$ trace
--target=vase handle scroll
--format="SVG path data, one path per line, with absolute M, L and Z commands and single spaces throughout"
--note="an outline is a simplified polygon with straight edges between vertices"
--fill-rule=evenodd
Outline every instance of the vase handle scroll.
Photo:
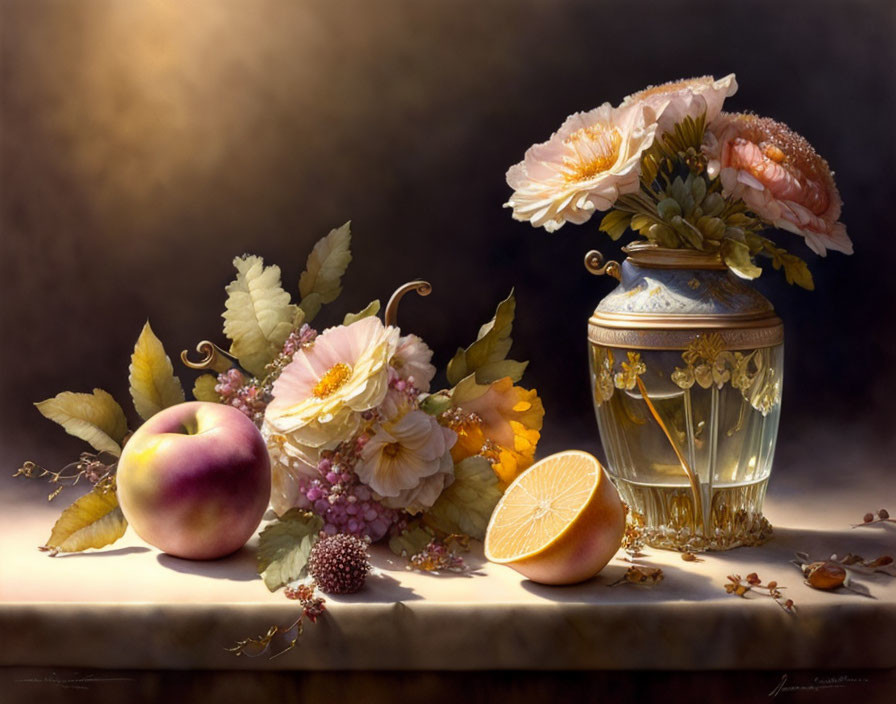
M 614 260 L 606 261 L 603 255 L 597 250 L 591 250 L 585 255 L 584 264 L 586 269 L 593 275 L 608 275 L 619 280 L 621 279 L 620 264 Z

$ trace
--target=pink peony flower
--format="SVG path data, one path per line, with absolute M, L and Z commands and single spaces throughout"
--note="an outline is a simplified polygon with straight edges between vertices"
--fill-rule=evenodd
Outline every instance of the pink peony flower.
M 674 125 L 680 122 L 686 117 L 696 118 L 705 113 L 707 124 L 716 118 L 721 111 L 725 98 L 734 95 L 738 88 L 734 73 L 716 81 L 712 76 L 684 79 L 650 87 L 626 97 L 621 104 L 622 107 L 641 104 L 651 107 L 655 112 L 660 131 L 664 133 L 671 131 Z
M 299 348 L 274 384 L 272 390 L 273 399 L 267 407 L 262 428 L 271 452 L 303 460 L 314 466 L 321 450 L 332 449 L 355 434 L 361 426 L 361 414 L 378 406 L 384 399 L 388 390 L 389 376 L 388 362 L 396 351 L 399 335 L 397 328 L 384 326 L 378 318 L 371 316 L 349 325 L 341 325 L 327 330 L 318 336 L 311 345 Z
M 778 228 L 803 236 L 811 249 L 823 257 L 828 248 L 851 255 L 853 248 L 844 224 L 839 221 L 842 203 L 829 166 L 805 139 L 782 123 L 748 114 L 723 114 L 711 124 L 704 149 L 709 160 L 708 173 L 713 178 L 717 173 L 721 180 L 725 196 L 739 197 L 760 218 Z
M 418 391 L 425 392 L 430 391 L 430 384 L 436 372 L 435 368 L 430 362 L 433 352 L 420 337 L 410 334 L 404 336 L 399 339 L 397 348 L 391 362 L 392 367 L 396 370 L 398 377 L 411 383 Z
M 558 131 L 546 142 L 534 145 L 527 150 L 523 161 L 510 168 L 505 176 L 514 193 L 504 207 L 512 207 L 514 220 L 528 221 L 535 227 L 543 227 L 549 232 L 555 232 L 567 222 L 581 224 L 589 220 L 596 211 L 605 211 L 611 208 L 619 196 L 639 191 L 640 161 L 642 153 L 652 145 L 657 127 L 653 110 L 640 104 L 616 109 L 606 103 L 592 111 L 570 115 Z

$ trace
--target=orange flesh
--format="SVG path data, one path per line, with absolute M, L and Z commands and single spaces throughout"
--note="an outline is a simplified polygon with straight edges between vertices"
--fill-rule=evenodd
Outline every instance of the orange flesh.
M 496 508 L 490 523 L 485 543 L 486 557 L 495 562 L 511 562 L 542 552 L 557 540 L 575 521 L 594 494 L 600 475 L 600 466 L 594 458 L 585 453 L 569 452 L 543 460 L 519 477 L 509 488 Z

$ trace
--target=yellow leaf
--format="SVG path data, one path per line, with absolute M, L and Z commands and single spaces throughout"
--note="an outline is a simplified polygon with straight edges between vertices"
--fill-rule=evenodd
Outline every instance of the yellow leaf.
M 211 374 L 203 374 L 196 379 L 193 389 L 193 395 L 196 400 L 209 402 L 220 403 L 221 399 L 215 388 L 218 382 L 216 377 Z
M 613 241 L 618 240 L 629 226 L 632 219 L 632 214 L 614 209 L 612 209 L 602 218 L 599 229 L 609 235 Z
M 280 268 L 274 265 L 265 267 L 261 258 L 256 256 L 244 256 L 234 259 L 238 277 L 225 288 L 228 295 L 224 315 L 224 332 L 232 342 L 230 350 L 239 360 L 241 365 L 252 374 L 261 377 L 267 364 L 272 361 L 281 350 L 286 339 L 294 328 L 302 322 L 301 313 L 290 301 L 290 295 L 281 287 Z
M 343 325 L 349 325 L 364 318 L 377 315 L 379 313 L 381 306 L 380 301 L 377 299 L 372 301 L 362 310 L 357 313 L 352 313 L 346 314 L 343 321 Z
M 352 258 L 350 248 L 351 241 L 350 222 L 346 222 L 342 227 L 333 230 L 326 236 L 317 242 L 307 260 L 305 270 L 300 277 L 299 290 L 302 298 L 301 307 L 305 313 L 305 320 L 310 322 L 315 316 L 322 305 L 334 301 L 342 291 L 341 280 Z
M 114 542 L 123 536 L 127 527 L 127 522 L 122 513 L 115 492 L 110 490 L 96 489 L 78 499 L 65 509 L 53 527 L 50 538 L 42 549 L 49 550 L 54 554 L 58 552 L 78 552 L 91 548 L 101 548 Z
M 67 392 L 60 393 L 56 397 L 34 404 L 41 414 L 59 424 L 70 434 L 87 442 L 98 451 L 105 451 L 117 456 L 121 454 L 121 444 L 128 430 L 126 417 L 121 407 L 108 392 L 95 388 L 92 394 Z
M 136 343 L 129 368 L 129 377 L 130 391 L 136 411 L 145 420 L 159 411 L 182 402 L 186 399 L 180 380 L 173 374 L 173 366 L 160 340 L 155 336 L 147 320 Z

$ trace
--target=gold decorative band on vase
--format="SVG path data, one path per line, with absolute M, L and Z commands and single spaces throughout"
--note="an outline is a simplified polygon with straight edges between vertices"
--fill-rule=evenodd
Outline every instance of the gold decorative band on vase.
M 605 314 L 595 314 L 589 319 L 588 336 L 590 342 L 609 347 L 652 350 L 685 350 L 699 335 L 716 334 L 725 350 L 742 350 L 776 346 L 783 343 L 784 337 L 783 324 L 777 316 L 737 319 L 732 316 L 724 319 L 717 317 L 682 316 L 680 321 L 672 317 L 646 316 L 639 320 L 633 316 L 618 317 Z

